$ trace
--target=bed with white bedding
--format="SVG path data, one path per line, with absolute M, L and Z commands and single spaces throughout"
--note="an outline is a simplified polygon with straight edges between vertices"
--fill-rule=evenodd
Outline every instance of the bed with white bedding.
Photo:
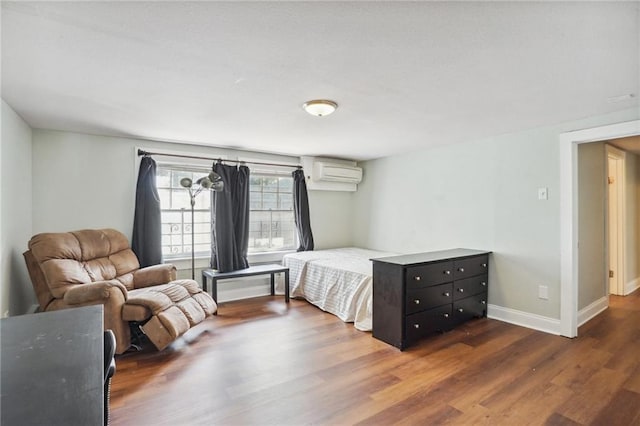
M 345 322 L 353 322 L 356 328 L 363 331 L 370 331 L 372 327 L 372 263 L 369 259 L 396 255 L 394 253 L 384 252 L 351 247 L 325 250 L 298 252 L 285 255 L 283 259 L 283 265 L 290 268 L 290 293 L 292 297 L 301 297 L 325 311 L 335 315 Z

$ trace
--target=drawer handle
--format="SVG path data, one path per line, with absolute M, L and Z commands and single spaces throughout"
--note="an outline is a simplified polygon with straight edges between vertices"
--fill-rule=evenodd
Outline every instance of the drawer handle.
M 483 301 L 482 299 L 481 304 L 486 305 L 486 301 L 484 299 Z
M 446 275 L 450 275 L 451 273 L 451 271 L 450 270 L 446 270 L 442 272 Z
M 418 305 L 420 304 L 420 300 L 419 299 L 415 299 L 414 302 L 417 306 Z
M 482 263 L 482 267 L 486 268 L 487 266 L 487 264 L 486 263 Z
M 464 293 L 464 288 L 459 288 L 457 289 L 460 293 Z
M 460 272 L 464 272 L 464 268 L 463 267 L 459 267 L 461 268 L 458 268 L 459 273 Z
M 421 277 L 419 276 L 417 276 L 413 278 L 417 281 L 420 281 L 421 279 Z
M 414 324 L 414 328 L 419 329 L 420 327 L 420 325 L 418 324 Z
M 448 313 L 444 313 L 443 316 L 444 318 L 448 318 L 449 316 L 449 314 Z
M 481 284 L 484 288 L 485 287 L 487 286 L 486 282 L 482 282 Z
M 459 312 L 461 313 L 464 312 L 463 308 L 459 308 L 458 311 Z
M 448 297 L 450 297 L 450 293 L 449 292 L 445 292 L 444 294 L 443 292 L 443 296 Z

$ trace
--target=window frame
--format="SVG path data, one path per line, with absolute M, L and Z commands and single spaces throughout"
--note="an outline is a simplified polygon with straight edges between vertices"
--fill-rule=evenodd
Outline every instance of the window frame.
M 190 159 L 173 158 L 169 159 L 156 159 L 157 169 L 168 169 L 182 171 L 189 171 L 193 173 L 201 173 L 204 175 L 211 171 L 212 164 L 216 160 L 206 160 Z M 282 255 L 296 251 L 298 244 L 297 228 L 295 225 L 295 217 L 292 218 L 293 232 L 293 242 L 291 247 L 257 251 L 250 251 L 248 255 L 250 263 L 259 263 L 281 261 Z M 281 163 L 283 166 L 273 166 L 255 165 L 249 164 L 251 171 L 250 176 L 262 176 L 285 177 L 291 176 L 291 171 L 295 164 L 291 164 Z M 164 259 L 176 263 L 192 258 L 190 252 L 183 252 L 181 253 L 163 255 Z M 204 259 L 209 259 L 211 254 L 210 251 L 208 253 L 200 252 L 195 253 L 196 263 L 199 258 L 204 263 Z M 242 158 L 234 161 L 251 163 L 269 161 L 264 159 L 256 159 Z M 232 160 L 224 156 L 218 156 L 222 161 L 227 160 Z M 292 207 L 291 211 L 293 212 L 293 184 L 291 193 L 292 197 Z M 190 206 L 186 209 L 190 215 Z M 202 268 L 207 266 L 203 263 Z M 171 188 L 174 190 L 179 188 Z
M 251 212 L 257 211 L 262 212 L 275 212 L 280 213 L 291 212 L 292 216 L 292 220 L 291 221 L 293 237 L 291 246 L 264 250 L 258 250 L 249 248 L 249 253 L 252 254 L 268 253 L 273 252 L 287 252 L 296 250 L 298 237 L 297 233 L 297 229 L 295 225 L 295 218 L 293 208 L 293 180 L 291 183 L 291 190 L 289 193 L 291 196 L 291 209 L 288 210 L 284 209 L 279 209 L 275 210 L 271 209 L 263 209 L 259 210 L 251 208 L 251 192 L 256 192 L 250 190 L 250 228 L 252 223 L 251 216 Z M 256 171 L 251 173 L 250 177 L 260 176 L 259 177 L 285 178 L 292 179 L 291 176 L 283 172 L 265 172 L 263 168 L 258 168 Z M 279 204 L 280 186 L 278 183 L 278 189 L 275 193 L 277 199 L 276 203 Z M 261 193 L 264 194 L 264 186 L 261 186 L 262 190 Z M 272 225 L 274 220 L 269 220 Z M 269 191 L 268 193 L 274 193 Z
M 181 172 L 188 172 L 196 174 L 201 174 L 204 176 L 210 172 L 212 166 L 208 165 L 188 164 L 181 162 L 157 161 L 157 170 L 162 169 Z M 163 254 L 163 259 L 170 260 L 191 259 L 191 252 L 183 250 L 186 245 L 190 249 L 191 243 L 184 244 L 184 236 L 187 234 L 183 225 L 182 231 L 183 241 L 181 245 L 183 249 L 181 253 L 173 253 Z M 163 212 L 180 212 L 184 215 L 186 213 L 188 225 L 191 225 L 191 207 L 189 203 L 184 209 L 172 209 L 164 208 L 161 204 L 161 227 L 166 224 L 163 217 Z M 188 194 L 187 189 L 182 187 L 174 187 L 170 185 L 168 188 L 164 187 L 159 187 L 156 180 L 156 187 L 158 190 L 163 189 L 168 189 L 171 191 L 181 190 Z M 209 252 L 199 251 L 195 251 L 195 258 L 210 258 L 210 249 Z M 200 213 L 209 212 L 209 218 L 211 209 L 210 206 L 206 209 L 194 209 L 196 214 Z M 209 242 L 207 243 L 210 247 L 210 230 L 209 233 Z M 191 233 L 188 232 L 190 238 Z

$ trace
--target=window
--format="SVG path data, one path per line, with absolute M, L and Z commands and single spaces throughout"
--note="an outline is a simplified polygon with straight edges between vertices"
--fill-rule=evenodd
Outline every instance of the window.
M 274 174 L 252 174 L 250 178 L 250 219 L 249 252 L 260 252 L 293 249 L 297 241 L 293 210 L 293 180 L 291 176 L 285 176 Z
M 259 171 L 250 175 L 250 212 L 249 253 L 295 249 L 297 242 L 297 237 L 293 212 L 293 178 L 288 174 L 266 173 Z M 191 256 L 191 209 L 188 191 L 180 185 L 180 180 L 187 176 L 194 181 L 208 173 L 211 169 L 176 165 L 168 165 L 158 164 L 156 181 L 161 203 L 162 237 L 162 251 L 165 258 L 177 258 Z M 211 228 L 210 191 L 202 191 L 196 198 L 194 217 L 195 250 L 196 256 L 206 257 L 210 256 Z
M 209 170 L 190 169 L 183 166 L 172 166 L 158 165 L 157 170 L 156 182 L 160 198 L 162 227 L 162 253 L 165 258 L 172 258 L 185 257 L 191 253 L 191 211 L 189 192 L 180 185 L 180 180 L 185 177 L 189 177 L 194 181 L 207 174 Z M 210 252 L 211 230 L 210 197 L 210 191 L 202 191 L 196 198 L 194 209 L 194 247 L 196 255 L 209 256 Z

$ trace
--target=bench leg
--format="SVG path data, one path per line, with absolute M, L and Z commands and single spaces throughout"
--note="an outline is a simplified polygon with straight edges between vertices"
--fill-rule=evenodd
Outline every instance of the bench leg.
M 270 289 L 272 297 L 274 294 L 275 296 L 275 274 L 276 273 L 272 272 L 270 274 Z
M 207 292 L 207 279 L 203 269 L 202 276 L 202 288 L 204 292 Z
M 288 269 L 284 271 L 285 277 L 285 302 L 289 304 L 290 298 L 289 277 L 289 271 Z
M 217 304 L 217 278 L 212 278 L 212 284 L 211 295 L 215 303 Z M 213 314 L 216 315 L 218 314 L 218 309 L 215 310 L 217 311 Z

